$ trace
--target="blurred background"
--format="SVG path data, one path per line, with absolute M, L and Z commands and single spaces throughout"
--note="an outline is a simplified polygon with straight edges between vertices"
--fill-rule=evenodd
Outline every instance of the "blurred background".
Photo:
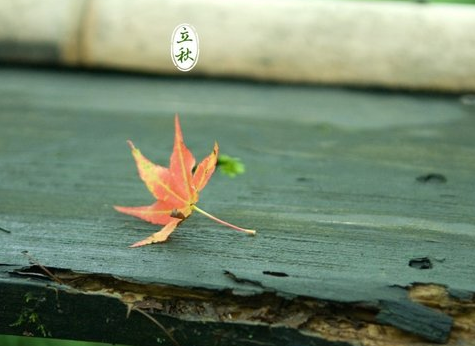
M 475 89 L 475 0 L 407 1 L 366 1 L 270 0 L 252 1 L 186 0 L 166 1 L 144 0 L 127 1 L 123 0 L 0 0 L 0 64 L 4 67 L 23 65 L 32 68 L 106 70 L 188 78 L 224 78 L 262 82 L 349 86 L 419 91 L 466 93 Z M 199 37 L 200 60 L 192 71 L 182 73 L 173 64 L 170 53 L 170 40 L 173 30 L 179 23 L 189 23 L 195 28 Z M 12 346 L 101 345 L 94 343 L 84 343 L 0 335 L 0 345 Z
M 368 1 L 270 0 L 250 1 L 188 0 L 166 1 L 142 0 L 131 1 L 119 0 L 46 0 L 39 2 L 28 0 L 1 0 L 0 5 L 0 62 L 96 69 L 105 69 L 187 77 L 235 78 L 270 82 L 362 86 L 417 90 L 458 91 L 475 89 L 475 14 L 474 0 L 418 1 Z M 181 23 L 188 23 L 194 26 L 199 36 L 200 52 L 198 64 L 190 72 L 180 72 L 173 64 L 170 52 L 170 40 L 174 28 Z

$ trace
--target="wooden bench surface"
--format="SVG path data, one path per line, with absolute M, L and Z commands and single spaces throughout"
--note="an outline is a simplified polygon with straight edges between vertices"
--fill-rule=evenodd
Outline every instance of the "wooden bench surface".
M 193 79 L 161 78 L 103 73 L 37 70 L 3 67 L 0 71 L 0 227 L 0 319 L 0 334 L 41 335 L 35 323 L 12 325 L 25 309 L 38 311 L 49 336 L 144 345 L 166 344 L 175 345 L 251 345 L 262 344 L 351 345 L 362 339 L 368 345 L 391 345 L 440 342 L 468 344 L 475 335 L 474 307 L 475 277 L 475 107 L 457 95 L 450 96 L 319 87 L 276 85 Z M 201 194 L 198 206 L 227 221 L 259 231 L 255 238 L 224 227 L 196 213 L 180 225 L 167 243 L 132 249 L 127 246 L 157 231 L 159 227 L 114 211 L 112 205 L 148 205 L 154 200 L 138 177 L 126 140 L 131 139 L 151 160 L 167 166 L 173 143 L 173 115 L 179 113 L 186 143 L 199 160 L 210 152 L 216 139 L 223 154 L 241 158 L 247 170 L 233 179 L 217 171 Z M 134 311 L 127 320 L 125 303 L 144 311 L 164 325 L 168 334 Z M 155 297 L 151 306 L 140 305 L 138 296 Z M 42 268 L 47 267 L 64 285 L 52 282 Z M 35 299 L 24 298 L 31 291 Z

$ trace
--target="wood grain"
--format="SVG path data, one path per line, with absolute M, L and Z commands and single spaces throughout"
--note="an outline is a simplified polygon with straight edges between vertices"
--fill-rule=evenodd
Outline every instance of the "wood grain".
M 274 292 L 287 297 L 302 297 L 345 304 L 373 303 L 376 310 L 386 306 L 377 302 L 411 302 L 406 291 L 415 283 L 434 284 L 463 292 L 473 292 L 475 287 L 474 144 L 475 108 L 461 104 L 457 96 L 431 95 L 341 89 L 158 78 L 95 73 L 40 71 L 3 68 L 0 74 L 0 227 L 9 232 L 0 232 L 0 265 L 28 266 L 25 250 L 44 266 L 81 273 L 110 275 L 146 285 L 155 284 L 214 291 L 233 290 L 241 295 Z M 196 214 L 186 220 L 165 244 L 130 250 L 127 246 L 157 230 L 155 226 L 113 211 L 112 205 L 145 205 L 153 201 L 138 177 L 125 140 L 130 139 L 151 159 L 166 166 L 173 142 L 173 113 L 180 113 L 185 140 L 199 160 L 207 154 L 216 139 L 223 153 L 242 158 L 247 172 L 233 179 L 217 172 L 200 196 L 199 206 L 224 220 L 259 231 L 256 237 L 244 236 Z M 412 259 L 427 258 L 432 267 L 421 270 L 409 265 Z M 416 179 L 427 174 L 442 174 L 446 182 Z M 1 290 L 12 284 L 7 275 L 1 278 Z M 0 331 L 12 330 L 8 323 L 0 323 Z M 458 341 L 446 332 L 440 340 Z

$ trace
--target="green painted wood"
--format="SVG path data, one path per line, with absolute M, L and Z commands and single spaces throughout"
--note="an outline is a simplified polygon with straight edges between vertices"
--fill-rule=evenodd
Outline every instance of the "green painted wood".
M 22 251 L 27 251 L 45 266 L 81 272 L 109 274 L 143 283 L 158 283 L 215 290 L 232 289 L 243 295 L 271 290 L 286 296 L 305 296 L 340 302 L 405 301 L 406 294 L 401 288 L 416 282 L 443 284 L 454 290 L 473 292 L 475 285 L 475 201 L 474 184 L 475 160 L 475 107 L 460 103 L 459 97 L 314 87 L 256 84 L 206 80 L 153 78 L 96 73 L 23 70 L 4 67 L 0 72 L 0 228 L 0 256 L 0 265 L 29 265 Z M 180 113 L 186 143 L 199 159 L 210 152 L 216 139 L 223 153 L 242 158 L 247 172 L 233 179 L 217 172 L 200 196 L 199 207 L 230 222 L 259 231 L 256 237 L 241 235 L 196 213 L 182 224 L 167 243 L 130 250 L 128 245 L 156 231 L 157 227 L 113 211 L 112 205 L 147 205 L 153 200 L 138 177 L 126 141 L 131 138 L 146 156 L 166 166 L 173 142 L 173 113 Z M 432 268 L 422 269 L 409 265 L 411 260 L 427 257 Z M 427 175 L 436 173 L 445 176 L 445 182 Z

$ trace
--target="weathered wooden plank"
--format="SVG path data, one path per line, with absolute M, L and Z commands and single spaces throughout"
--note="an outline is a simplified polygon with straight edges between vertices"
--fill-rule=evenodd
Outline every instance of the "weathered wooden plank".
M 0 264 L 27 266 L 29 261 L 21 252 L 26 250 L 46 267 L 68 269 L 75 273 L 104 274 L 143 284 L 169 285 L 189 290 L 233 291 L 245 295 L 273 292 L 290 300 L 294 297 L 341 303 L 351 310 L 357 302 L 364 302 L 378 313 L 387 301 L 407 302 L 412 283 L 431 283 L 471 293 L 475 284 L 475 229 L 473 175 L 475 169 L 473 128 L 475 120 L 473 107 L 461 105 L 456 96 L 420 95 L 321 88 L 276 86 L 196 80 L 159 79 L 101 74 L 40 72 L 5 68 L 0 73 L 0 227 L 9 232 L 0 232 Z M 185 222 L 166 244 L 129 250 L 128 245 L 155 231 L 157 227 L 114 212 L 113 204 L 133 205 L 146 204 L 152 200 L 137 177 L 125 139 L 132 139 L 148 157 L 166 165 L 173 141 L 173 113 L 180 112 L 185 139 L 199 159 L 209 152 L 216 138 L 223 152 L 243 159 L 247 172 L 233 179 L 217 173 L 201 195 L 200 206 L 233 223 L 259 230 L 256 237 L 243 236 L 196 214 Z M 433 173 L 443 175 L 445 182 L 416 178 Z M 426 269 L 409 264 L 424 257 L 432 264 Z M 4 276 L 1 286 L 23 285 Z M 351 337 L 342 335 L 324 338 L 352 342 Z M 318 328 L 308 330 L 300 326 L 312 341 Z M 449 342 L 464 340 L 458 333 Z M 4 322 L 0 331 L 12 330 Z

